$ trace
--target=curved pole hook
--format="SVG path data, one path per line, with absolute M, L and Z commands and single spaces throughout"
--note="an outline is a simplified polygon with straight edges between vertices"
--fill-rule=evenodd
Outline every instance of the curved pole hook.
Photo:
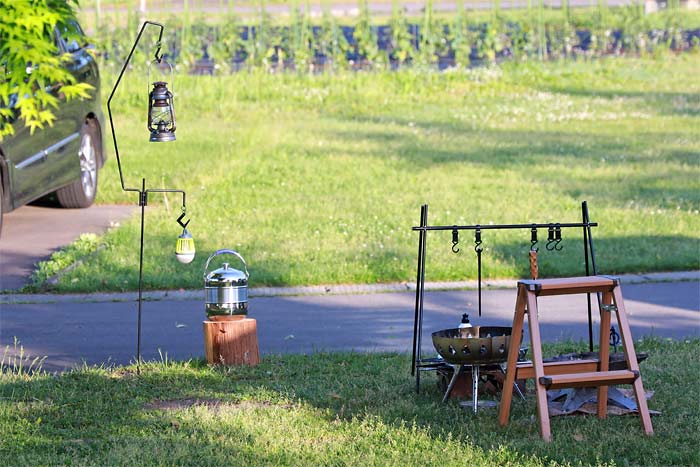
M 137 188 L 127 188 L 125 184 L 123 175 L 115 130 L 113 120 L 111 106 L 111 102 L 116 92 L 129 63 L 146 27 L 151 25 L 159 28 L 159 35 L 156 43 L 157 47 L 155 55 L 156 60 L 160 62 L 159 54 L 164 27 L 162 24 L 150 21 L 145 21 L 142 26 L 130 51 L 125 61 L 116 81 L 107 101 L 108 116 L 113 140 L 116 158 L 118 166 L 121 185 L 123 191 L 131 191 L 142 192 Z
M 451 248 L 453 253 L 459 253 L 460 249 L 456 247 L 459 243 L 459 233 L 457 229 L 456 228 L 452 230 L 452 246 Z

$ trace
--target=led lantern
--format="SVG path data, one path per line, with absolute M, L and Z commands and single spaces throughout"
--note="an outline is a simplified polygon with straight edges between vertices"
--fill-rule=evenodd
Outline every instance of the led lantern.
M 192 262 L 195 256 L 196 251 L 193 237 L 185 227 L 182 233 L 178 238 L 176 244 L 176 252 L 175 250 L 176 257 L 179 262 L 184 264 L 188 264 Z

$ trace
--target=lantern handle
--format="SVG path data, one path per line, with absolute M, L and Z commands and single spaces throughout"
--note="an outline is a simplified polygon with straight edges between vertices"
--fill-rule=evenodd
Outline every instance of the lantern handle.
M 165 59 L 160 58 L 160 59 L 157 58 L 149 62 L 147 70 L 147 91 L 150 93 L 151 80 L 150 75 L 151 66 L 155 63 L 159 64 L 164 63 L 169 67 L 170 75 L 170 82 L 171 94 L 173 94 L 172 98 L 174 101 L 174 83 L 173 68 L 171 64 Z
M 204 279 L 207 280 L 207 271 L 211 260 L 216 256 L 223 254 L 232 254 L 240 259 L 244 266 L 244 271 L 248 280 L 249 276 L 249 273 L 247 269 L 247 265 L 245 261 L 241 255 L 237 252 L 233 250 L 227 249 L 221 249 L 213 253 L 207 260 L 204 269 Z

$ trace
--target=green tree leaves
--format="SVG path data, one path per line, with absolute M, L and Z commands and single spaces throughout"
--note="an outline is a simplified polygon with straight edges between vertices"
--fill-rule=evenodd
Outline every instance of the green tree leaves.
M 91 86 L 85 83 L 76 83 L 75 78 L 62 66 L 67 57 L 61 54 L 54 42 L 53 32 L 56 25 L 76 18 L 73 5 L 77 5 L 77 0 L 0 0 L 0 15 L 3 19 L 0 23 L 0 141 L 6 136 L 14 133 L 13 122 L 19 118 L 32 132 L 47 125 L 52 125 L 55 118 L 53 111 L 60 104 L 57 96 L 62 94 L 66 100 L 89 97 Z

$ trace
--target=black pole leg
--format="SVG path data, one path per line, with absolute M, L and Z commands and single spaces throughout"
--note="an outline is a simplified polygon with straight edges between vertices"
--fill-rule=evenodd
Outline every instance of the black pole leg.
M 139 268 L 138 295 L 138 313 L 137 336 L 137 374 L 140 375 L 141 357 L 141 339 L 142 317 L 142 290 L 143 264 L 144 242 L 144 231 L 145 211 L 145 207 L 147 203 L 147 193 L 145 187 L 146 183 L 144 178 L 142 181 L 142 190 L 139 194 L 139 204 L 141 207 L 141 220 L 140 243 Z
M 415 309 L 413 333 L 413 347 L 412 362 L 411 375 L 415 376 L 417 364 L 420 359 L 420 355 L 417 349 L 417 336 L 419 331 L 418 322 L 419 324 L 420 299 L 422 295 L 421 284 L 423 257 L 423 236 L 425 235 L 425 231 L 419 231 L 418 253 L 416 287 Z M 425 226 L 425 213 L 427 205 L 421 206 L 420 223 L 421 226 Z
M 421 231 L 421 254 L 419 258 L 419 266 L 420 272 L 418 281 L 419 287 L 417 291 L 417 300 L 418 322 L 416 338 L 416 352 L 417 356 L 416 365 L 418 366 L 422 361 L 422 329 L 423 317 L 424 295 L 425 272 L 426 252 L 426 243 L 427 231 Z M 428 205 L 426 203 L 422 208 L 421 217 L 421 226 L 427 226 Z M 420 380 L 420 368 L 416 368 L 416 379 L 417 393 L 419 392 Z

